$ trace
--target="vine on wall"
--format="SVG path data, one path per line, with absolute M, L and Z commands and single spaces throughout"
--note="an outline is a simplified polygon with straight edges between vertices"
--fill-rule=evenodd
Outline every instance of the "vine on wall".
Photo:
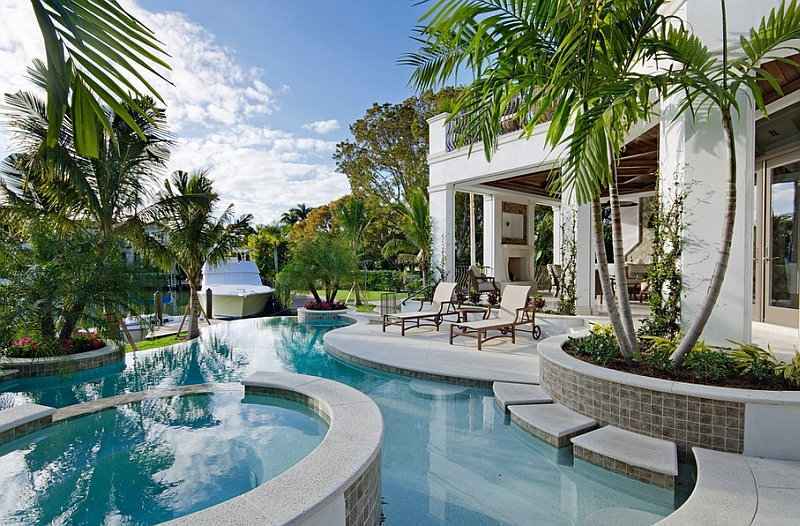
M 576 281 L 577 247 L 576 239 L 577 235 L 576 229 L 577 225 L 577 210 L 571 207 L 568 212 L 562 214 L 561 229 L 561 254 L 562 268 L 561 285 L 558 306 L 559 313 L 565 314 L 574 315 L 577 301 L 576 294 Z
M 650 296 L 649 300 L 651 311 L 649 317 L 644 320 L 639 333 L 665 337 L 673 339 L 681 332 L 681 304 L 682 276 L 680 266 L 683 244 L 682 234 L 685 200 L 687 195 L 678 182 L 661 194 L 657 177 L 656 195 L 653 199 L 652 205 L 654 210 L 653 223 L 654 238 L 653 243 L 652 264 L 648 280 L 650 284 Z

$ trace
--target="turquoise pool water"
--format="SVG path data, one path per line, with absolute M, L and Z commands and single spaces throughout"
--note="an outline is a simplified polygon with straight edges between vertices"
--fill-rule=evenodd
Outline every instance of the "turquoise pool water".
M 322 441 L 328 426 L 301 404 L 256 396 L 243 397 L 241 391 L 164 397 L 122 405 L 115 408 L 61 422 L 0 449 L 0 524 L 154 524 L 192 513 L 242 494 L 283 472 L 301 460 Z
M 126 364 L 90 374 L 77 375 L 61 384 L 26 380 L 13 385 L 3 384 L 0 407 L 26 400 L 57 407 L 131 391 L 212 382 L 236 382 L 258 370 L 284 371 L 315 375 L 345 383 L 367 394 L 378 404 L 385 419 L 385 436 L 382 455 L 383 512 L 389 525 L 580 525 L 601 516 L 615 516 L 614 524 L 651 524 L 675 509 L 675 503 L 663 492 L 584 465 L 574 467 L 570 453 L 554 450 L 507 423 L 495 404 L 491 391 L 420 381 L 347 365 L 330 357 L 322 347 L 323 334 L 332 328 L 327 325 L 300 325 L 291 317 L 241 320 L 205 328 L 200 340 L 164 350 L 146 351 L 127 356 Z

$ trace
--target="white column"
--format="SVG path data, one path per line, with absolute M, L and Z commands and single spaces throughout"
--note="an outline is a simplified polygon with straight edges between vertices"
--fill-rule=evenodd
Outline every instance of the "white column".
M 483 264 L 490 267 L 486 273 L 495 277 L 500 282 L 500 276 L 498 273 L 505 267 L 504 262 L 498 261 L 502 254 L 501 246 L 502 204 L 502 200 L 496 196 L 492 195 L 484 195 L 484 235 L 483 258 Z
M 562 210 L 560 206 L 553 206 L 553 260 L 554 264 L 562 265 L 561 256 L 561 252 L 560 248 L 562 244 L 561 231 L 560 225 L 562 224 Z
M 575 244 L 575 278 L 576 314 L 581 315 L 594 314 L 594 253 L 592 241 L 592 221 L 591 208 L 590 204 L 578 205 L 575 196 L 568 188 L 562 194 L 561 219 L 564 225 L 562 242 L 568 246 L 571 237 Z M 566 273 L 570 258 L 570 254 L 561 254 L 562 274 Z M 553 227 L 561 229 L 559 224 Z M 569 279 L 566 275 L 563 279 Z
M 454 185 L 448 184 L 437 187 L 429 187 L 431 224 L 432 235 L 431 272 L 431 278 L 440 278 L 445 281 L 455 281 L 454 227 L 455 207 L 455 190 Z
M 675 108 L 679 100 L 666 100 L 662 106 L 660 157 L 662 188 L 669 188 L 677 181 L 686 194 L 684 221 L 684 243 L 682 260 L 683 288 L 681 307 L 682 325 L 688 325 L 697 313 L 706 295 L 717 257 L 726 196 L 727 168 L 727 154 L 720 117 L 717 111 L 707 112 L 705 108 L 697 112 L 698 121 L 694 122 L 688 112 L 674 120 Z M 752 329 L 752 318 L 754 189 L 753 178 L 755 147 L 754 111 L 751 102 L 744 96 L 739 96 L 741 115 L 737 118 L 734 114 L 734 131 L 736 138 L 737 170 L 737 197 L 736 216 L 729 264 L 718 301 L 701 337 L 710 345 L 731 345 L 727 340 L 750 341 Z

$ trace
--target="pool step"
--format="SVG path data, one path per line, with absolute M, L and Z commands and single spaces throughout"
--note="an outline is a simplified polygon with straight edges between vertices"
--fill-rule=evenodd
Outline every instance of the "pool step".
M 527 384 L 500 382 L 494 382 L 493 387 L 496 402 L 504 413 L 509 413 L 509 406 L 533 404 L 548 404 L 552 403 L 552 398 L 545 393 L 539 385 Z
M 572 438 L 573 452 L 576 459 L 580 459 L 638 480 L 664 488 L 674 490 L 674 482 L 678 472 L 677 447 L 675 443 L 652 437 L 641 435 L 612 426 L 606 426 L 599 429 Z
M 559 404 L 552 404 L 522 405 L 510 406 L 511 420 L 530 434 L 557 448 L 562 448 L 570 445 L 571 439 L 596 427 L 597 421 L 573 411 Z

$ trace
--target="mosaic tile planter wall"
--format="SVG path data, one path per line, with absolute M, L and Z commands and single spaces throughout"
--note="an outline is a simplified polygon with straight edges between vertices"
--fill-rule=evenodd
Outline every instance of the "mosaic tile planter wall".
M 751 454 L 763 452 L 766 441 L 781 441 L 780 436 L 785 433 L 782 427 L 771 432 L 764 429 L 764 418 L 760 418 L 756 430 L 753 415 L 762 415 L 767 411 L 774 411 L 789 418 L 800 410 L 800 392 L 754 391 L 705 386 L 644 377 L 603 368 L 576 359 L 560 350 L 567 337 L 563 335 L 548 339 L 539 344 L 540 362 L 540 386 L 554 401 L 596 420 L 599 425 L 611 425 L 637 433 L 676 442 L 680 462 L 692 461 L 691 448 L 695 446 L 726 452 Z M 773 423 L 779 427 L 783 418 L 776 415 Z
M 18 371 L 17 377 L 24 378 L 31 378 L 65 374 L 103 367 L 121 361 L 125 358 L 124 350 L 117 348 L 112 342 L 104 347 L 96 350 L 59 357 L 33 358 L 4 358 L 0 363 L 0 367 L 7 369 L 13 369 Z
M 309 310 L 301 307 L 297 309 L 298 321 L 299 323 L 311 322 L 321 320 L 326 320 L 336 318 L 342 315 L 354 314 L 357 310 L 354 308 L 350 308 L 339 310 L 330 311 L 322 310 Z

